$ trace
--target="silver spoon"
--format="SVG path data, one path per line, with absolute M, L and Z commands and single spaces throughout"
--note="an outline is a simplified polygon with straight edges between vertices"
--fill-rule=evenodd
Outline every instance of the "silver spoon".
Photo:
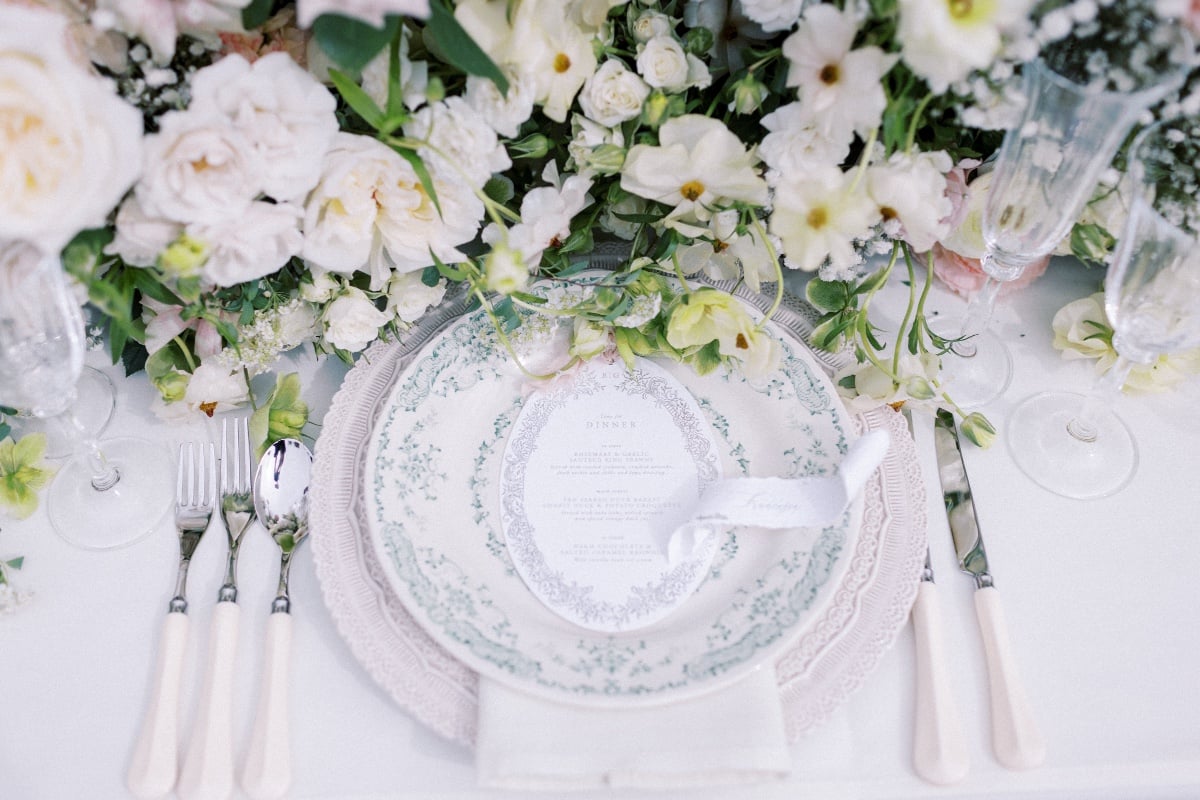
M 259 520 L 280 548 L 281 556 L 278 590 L 267 625 L 263 673 L 258 708 L 242 780 L 244 791 L 255 800 L 284 797 L 291 780 L 288 710 L 288 667 L 291 637 L 291 623 L 288 581 L 292 556 L 308 534 L 307 511 L 313 456 L 304 444 L 294 439 L 282 439 L 270 446 L 260 461 L 254 483 L 254 501 Z

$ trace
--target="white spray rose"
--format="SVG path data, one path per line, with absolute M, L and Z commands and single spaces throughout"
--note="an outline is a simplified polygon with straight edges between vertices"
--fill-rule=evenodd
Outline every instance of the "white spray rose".
M 430 307 L 440 302 L 445 294 L 447 283 L 445 279 L 440 279 L 432 286 L 425 285 L 420 272 L 411 272 L 396 275 L 390 280 L 387 289 L 388 300 L 386 309 L 403 322 L 416 322 L 427 312 Z
M 141 164 L 142 121 L 139 112 L 117 97 L 106 83 L 75 62 L 68 50 L 66 20 L 60 15 L 0 4 L 0 134 L 0 239 L 25 240 L 48 252 L 57 251 L 82 229 L 99 226 L 137 177 Z
M 795 25 L 800 15 L 801 10 L 805 7 L 807 0 L 741 0 L 741 8 L 746 17 L 760 25 L 764 31 L 769 32 L 786 30 Z
M 207 225 L 201 224 L 187 227 L 188 235 L 208 246 L 209 255 L 202 269 L 203 276 L 217 286 L 228 287 L 263 277 L 279 270 L 294 256 L 298 254 L 304 241 L 299 227 L 303 212 L 301 208 L 289 203 L 275 204 L 257 200 L 248 206 L 238 218 Z
M 705 64 L 695 56 L 686 53 L 677 39 L 670 35 L 656 37 L 645 43 L 638 56 L 636 64 L 638 72 L 650 86 L 669 92 L 679 92 L 690 87 L 706 88 L 711 82 L 711 77 Z
M 186 223 L 213 223 L 240 216 L 259 193 L 261 165 L 250 143 L 243 134 L 230 126 L 224 116 L 213 111 L 169 112 L 161 118 L 159 132 L 145 138 L 145 173 L 136 187 L 137 198 L 146 214 Z
M 301 200 L 313 188 L 319 178 L 321 161 L 339 127 L 334 111 L 336 103 L 331 93 L 283 52 L 267 54 L 250 65 L 242 56 L 230 55 L 196 73 L 191 82 L 192 100 L 188 111 L 213 110 L 225 116 L 232 127 L 244 135 L 261 169 L 261 191 L 278 201 Z
M 311 303 L 322 304 L 329 301 L 343 285 L 328 272 L 320 271 L 309 266 L 309 279 L 301 283 L 299 291 L 301 298 Z
M 637 75 L 626 68 L 622 62 L 616 59 L 611 59 L 604 62 L 594 75 L 586 81 L 579 96 L 579 103 L 587 117 L 604 126 L 615 127 L 621 123 L 638 117 L 641 113 L 643 103 L 651 91 L 649 86 Z
M 390 317 L 376 307 L 370 298 L 361 290 L 351 287 L 329 305 L 322 316 L 325 328 L 324 339 L 334 347 L 353 353 L 362 350 L 378 336 L 379 329 L 389 321 Z
M 658 11 L 648 11 L 641 13 L 635 20 L 631 28 L 632 37 L 639 43 L 645 43 L 654 38 L 671 34 L 674 28 L 674 24 L 668 16 Z

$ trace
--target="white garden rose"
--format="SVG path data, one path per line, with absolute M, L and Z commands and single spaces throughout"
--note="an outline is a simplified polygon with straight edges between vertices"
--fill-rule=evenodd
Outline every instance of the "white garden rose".
M 309 279 L 302 282 L 299 289 L 300 297 L 308 302 L 320 304 L 327 303 L 342 286 L 338 279 L 332 277 L 330 273 L 318 270 L 314 270 L 310 268 Z
M 387 287 L 387 310 L 403 322 L 416 322 L 427 312 L 430 307 L 440 302 L 445 294 L 447 283 L 445 279 L 440 279 L 432 286 L 426 285 L 419 271 L 394 275 Z
M 467 77 L 464 97 L 467 103 L 501 136 L 512 138 L 518 134 L 520 126 L 532 116 L 534 106 L 533 83 L 529 78 L 512 73 L 506 76 L 508 80 L 508 92 L 502 95 L 495 82 L 488 78 L 471 75 Z
M 207 246 L 209 255 L 201 270 L 204 278 L 217 286 L 228 287 L 263 277 L 279 270 L 294 256 L 300 253 L 303 242 L 300 225 L 304 210 L 294 204 L 257 201 L 250 204 L 239 217 L 212 224 L 200 224 L 187 227 L 187 235 Z
M 451 97 L 446 100 L 428 105 L 418 111 L 404 128 L 405 135 L 413 139 L 430 143 L 419 148 L 418 152 L 428 165 L 435 168 L 440 166 L 445 175 L 459 175 L 475 188 L 481 188 L 494 173 L 503 172 L 513 164 L 493 127 L 461 97 Z
M 261 170 L 261 191 L 279 201 L 302 200 L 319 180 L 321 161 L 338 129 L 333 95 L 284 52 L 267 54 L 251 64 L 239 55 L 230 55 L 196 73 L 191 83 L 192 99 L 188 113 L 211 110 L 224 115 L 232 127 L 244 135 Z
M 663 89 L 668 92 L 679 92 L 691 87 L 706 88 L 711 82 L 711 77 L 705 64 L 698 58 L 685 52 L 680 42 L 671 35 L 655 37 L 644 44 L 638 56 L 636 64 L 638 72 L 651 87 Z
M 154 266 L 161 252 L 177 239 L 183 231 L 183 225 L 174 221 L 148 215 L 137 200 L 136 194 L 130 194 L 120 206 L 115 221 L 116 229 L 114 239 L 105 249 L 106 253 L 120 256 L 127 264 L 142 267 Z
M 650 93 L 650 87 L 636 74 L 628 70 L 622 62 L 616 59 L 609 59 L 602 64 L 595 74 L 586 81 L 579 95 L 579 103 L 587 117 L 604 126 L 613 127 L 640 116 L 643 102 Z
M 329 305 L 322 316 L 325 328 L 324 339 L 334 347 L 352 353 L 360 351 L 377 338 L 380 328 L 389 321 L 390 316 L 379 310 L 368 296 L 361 290 L 351 287 Z
M 106 216 L 137 177 L 141 166 L 142 115 L 115 95 L 109 85 L 77 63 L 68 50 L 66 20 L 57 14 L 0 4 L 0 239 L 24 240 L 49 253 L 60 249 L 81 229 L 103 225 Z
M 145 138 L 145 172 L 135 189 L 138 200 L 146 214 L 186 223 L 214 223 L 240 216 L 260 192 L 262 165 L 244 134 L 229 125 L 227 119 L 215 110 L 169 112 L 160 118 L 160 131 Z
M 740 4 L 742 12 L 749 19 L 759 24 L 764 31 L 771 32 L 787 30 L 795 25 L 808 0 L 741 0 Z
M 456 175 L 447 176 L 433 163 L 430 172 L 441 209 L 441 214 L 426 193 L 413 167 L 393 150 L 372 137 L 339 132 L 324 161 L 321 181 L 309 196 L 305 208 L 303 257 L 318 269 L 348 275 L 360 270 L 371 275 L 371 290 L 381 290 L 394 272 L 417 271 L 433 264 L 431 252 L 446 263 L 456 263 L 463 258 L 456 248 L 472 240 L 478 231 L 484 207 L 470 187 Z

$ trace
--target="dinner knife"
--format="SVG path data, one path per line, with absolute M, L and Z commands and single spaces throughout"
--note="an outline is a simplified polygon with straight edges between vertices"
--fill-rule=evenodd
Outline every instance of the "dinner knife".
M 1013 656 L 999 594 L 993 583 L 976 514 L 953 413 L 940 408 L 935 414 L 934 435 L 936 459 L 950 529 L 961 570 L 973 577 L 976 583 L 975 606 L 984 646 L 989 680 L 993 749 L 999 763 L 1011 769 L 1025 769 L 1039 766 L 1045 759 L 1045 742 L 1034 716 Z
M 951 684 L 943 633 L 941 605 L 928 548 L 925 563 L 911 613 L 914 632 L 916 677 L 913 752 L 913 768 L 922 779 L 937 785 L 949 785 L 961 781 L 969 770 L 969 756 Z M 915 435 L 910 410 L 903 409 L 910 433 Z

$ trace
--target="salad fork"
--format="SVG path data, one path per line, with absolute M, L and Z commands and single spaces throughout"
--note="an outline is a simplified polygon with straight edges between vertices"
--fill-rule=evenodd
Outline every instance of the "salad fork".
M 181 673 L 189 624 L 187 615 L 186 582 L 190 561 L 211 519 L 216 499 L 216 459 L 213 445 L 196 447 L 192 442 L 180 447 L 176 488 L 175 523 L 179 539 L 179 558 L 174 596 L 170 601 L 161 633 L 153 692 L 134 751 L 127 777 L 128 786 L 134 796 L 140 798 L 160 797 L 168 793 L 175 784 L 177 769 L 177 738 Z
M 236 569 L 239 549 L 245 532 L 256 517 L 252 494 L 251 450 L 248 433 L 248 420 L 243 418 L 232 423 L 227 418 L 222 425 L 221 466 L 221 515 L 225 525 L 229 548 L 224 582 L 219 591 L 213 614 L 207 671 L 198 716 L 179 779 L 178 795 L 184 800 L 203 800 L 229 797 L 233 792 L 232 709 L 233 671 L 240 614 L 237 598 Z

